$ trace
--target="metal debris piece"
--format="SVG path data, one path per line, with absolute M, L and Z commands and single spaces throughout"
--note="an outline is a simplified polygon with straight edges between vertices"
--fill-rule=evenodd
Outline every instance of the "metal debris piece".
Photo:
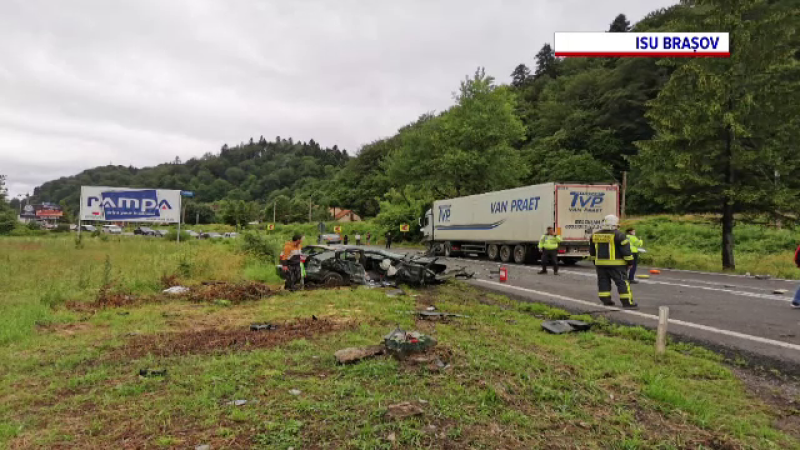
M 591 329 L 591 324 L 582 321 L 572 320 L 550 320 L 542 323 L 542 328 L 552 334 L 561 334 L 578 331 L 585 331 Z
M 246 404 L 247 404 L 247 400 L 234 400 L 227 402 L 226 405 L 231 406 L 242 406 Z
M 288 392 L 292 395 L 299 396 L 302 392 L 300 390 L 296 389 L 293 389 Z
M 199 445 L 195 446 L 195 450 L 209 450 L 211 449 L 210 445 L 206 444 L 201 444 L 203 445 Z
M 166 376 L 167 374 L 167 370 L 165 369 L 142 369 L 139 371 L 139 375 L 143 377 L 147 377 Z
M 384 337 L 384 344 L 388 350 L 400 356 L 412 353 L 417 353 L 422 352 L 436 345 L 436 340 L 431 337 L 415 331 L 407 332 L 399 328 Z
M 405 295 L 405 293 L 403 290 L 399 289 L 393 289 L 395 290 L 388 291 L 386 295 L 390 297 L 401 296 Z
M 435 306 L 429 306 L 425 309 L 428 311 L 434 311 L 436 310 Z
M 434 320 L 450 318 L 466 318 L 470 316 L 444 312 L 428 311 L 415 311 L 411 313 L 420 317 L 421 319 Z
M 784 289 L 775 289 L 774 291 L 773 289 L 773 294 L 778 295 L 783 295 L 787 293 L 788 291 Z
M 190 290 L 189 288 L 182 286 L 173 286 L 171 287 L 166 289 L 162 291 L 163 293 L 171 295 L 179 295 L 188 293 Z
M 769 275 L 755 275 L 755 279 L 762 280 L 768 280 L 772 277 Z
M 253 331 L 270 331 L 275 330 L 278 328 L 276 325 L 268 323 L 264 323 L 260 324 L 251 324 L 250 326 L 250 330 Z

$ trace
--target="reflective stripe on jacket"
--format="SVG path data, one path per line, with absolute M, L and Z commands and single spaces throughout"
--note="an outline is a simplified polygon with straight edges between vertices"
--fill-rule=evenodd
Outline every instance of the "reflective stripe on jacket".
M 591 236 L 589 251 L 590 251 L 590 257 L 594 260 L 596 265 L 616 266 L 627 265 L 628 262 L 633 260 L 629 241 L 624 233 L 618 230 L 600 230 Z
M 559 244 L 562 240 L 561 236 L 557 235 L 550 235 L 546 234 L 541 237 L 538 245 L 539 249 L 549 250 L 553 250 L 559 248 Z

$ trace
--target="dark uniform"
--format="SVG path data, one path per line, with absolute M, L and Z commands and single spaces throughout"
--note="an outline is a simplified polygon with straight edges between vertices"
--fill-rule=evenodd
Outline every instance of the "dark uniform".
M 603 229 L 596 232 L 591 236 L 590 255 L 594 261 L 596 268 L 598 284 L 598 295 L 602 303 L 609 306 L 615 305 L 611 298 L 612 281 L 616 284 L 622 306 L 629 308 L 636 307 L 627 278 L 629 265 L 633 263 L 633 258 L 630 247 L 629 241 L 624 233 L 618 230 Z

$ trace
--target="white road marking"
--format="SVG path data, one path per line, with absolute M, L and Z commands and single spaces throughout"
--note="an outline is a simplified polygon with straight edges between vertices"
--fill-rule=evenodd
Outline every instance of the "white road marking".
M 656 284 L 680 287 L 697 289 L 729 293 L 730 294 L 750 297 L 783 302 L 791 302 L 793 299 L 782 297 L 782 294 L 765 294 L 727 289 L 705 286 L 701 286 L 648 279 L 650 280 L 638 280 L 642 284 Z M 593 273 L 580 272 L 567 270 L 563 270 L 559 272 L 589 277 L 594 277 L 597 276 Z
M 589 306 L 593 308 L 605 309 L 611 311 L 641 317 L 658 321 L 658 316 L 640 312 L 640 311 L 620 309 L 599 304 L 547 292 L 514 286 L 486 280 L 474 280 L 480 283 L 486 284 L 508 289 L 521 291 Z M 788 343 L 732 331 L 675 319 L 669 319 L 669 323 L 723 335 L 775 346 L 797 351 L 800 351 L 800 345 Z

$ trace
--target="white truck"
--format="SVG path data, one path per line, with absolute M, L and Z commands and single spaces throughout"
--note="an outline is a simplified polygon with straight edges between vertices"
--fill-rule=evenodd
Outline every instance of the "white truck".
M 564 264 L 572 265 L 588 256 L 590 234 L 596 229 L 600 229 L 605 216 L 611 214 L 619 215 L 619 185 L 573 184 L 547 183 L 445 200 L 436 201 L 419 222 L 430 253 L 456 256 L 460 254 L 485 254 L 490 260 L 513 261 L 517 263 L 533 262 L 539 259 L 538 241 L 545 232 L 547 227 L 552 226 L 563 239 L 558 255 Z

